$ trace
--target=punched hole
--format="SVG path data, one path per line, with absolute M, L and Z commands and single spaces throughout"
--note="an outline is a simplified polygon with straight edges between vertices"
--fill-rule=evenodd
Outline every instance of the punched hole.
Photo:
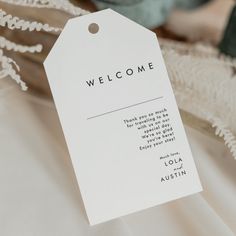
M 91 23 L 88 27 L 88 31 L 93 34 L 95 34 L 99 31 L 99 27 L 98 24 L 94 23 Z

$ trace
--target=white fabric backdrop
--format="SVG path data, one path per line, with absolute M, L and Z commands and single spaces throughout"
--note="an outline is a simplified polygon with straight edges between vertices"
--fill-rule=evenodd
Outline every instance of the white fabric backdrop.
M 227 236 L 236 235 L 236 162 L 222 143 L 205 136 L 190 128 L 185 127 L 204 189 L 202 193 L 187 197 L 92 227 L 88 225 L 79 190 L 54 106 L 52 102 L 38 99 L 27 92 L 22 92 L 11 83 L 0 97 L 0 236 L 7 236 L 103 236 L 190 236 L 207 236 L 211 235 L 218 236 Z

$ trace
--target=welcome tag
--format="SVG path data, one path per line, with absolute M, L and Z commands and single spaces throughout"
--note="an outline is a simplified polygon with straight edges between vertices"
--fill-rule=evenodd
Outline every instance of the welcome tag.
M 97 12 L 69 20 L 64 29 L 44 63 L 45 68 L 76 175 L 89 221 L 92 225 L 115 218 L 201 191 L 201 186 L 170 83 L 155 33 L 143 27 L 110 9 Z

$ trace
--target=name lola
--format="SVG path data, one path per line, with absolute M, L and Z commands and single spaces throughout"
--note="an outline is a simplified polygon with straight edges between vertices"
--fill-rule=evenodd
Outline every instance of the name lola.
M 111 74 L 105 76 L 101 76 L 95 79 L 87 80 L 86 83 L 88 87 L 92 87 L 97 85 L 101 85 L 105 83 L 109 83 L 115 80 L 120 80 L 126 78 L 130 78 L 138 74 L 147 72 L 149 70 L 153 70 L 154 68 L 153 63 L 151 62 L 146 64 L 145 64 L 134 67 L 130 67 L 122 71 L 117 71 Z

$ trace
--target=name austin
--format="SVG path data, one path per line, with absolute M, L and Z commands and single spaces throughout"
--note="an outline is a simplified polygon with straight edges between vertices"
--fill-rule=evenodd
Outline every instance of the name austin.
M 92 87 L 96 85 L 100 85 L 109 82 L 111 82 L 116 79 L 121 79 L 131 77 L 135 75 L 136 74 L 143 73 L 149 70 L 153 70 L 154 69 L 153 64 L 154 63 L 150 62 L 145 65 L 140 65 L 134 68 L 127 68 L 126 70 L 122 71 L 118 71 L 116 72 L 112 75 L 101 76 L 96 79 L 87 80 L 86 83 L 88 87 Z

